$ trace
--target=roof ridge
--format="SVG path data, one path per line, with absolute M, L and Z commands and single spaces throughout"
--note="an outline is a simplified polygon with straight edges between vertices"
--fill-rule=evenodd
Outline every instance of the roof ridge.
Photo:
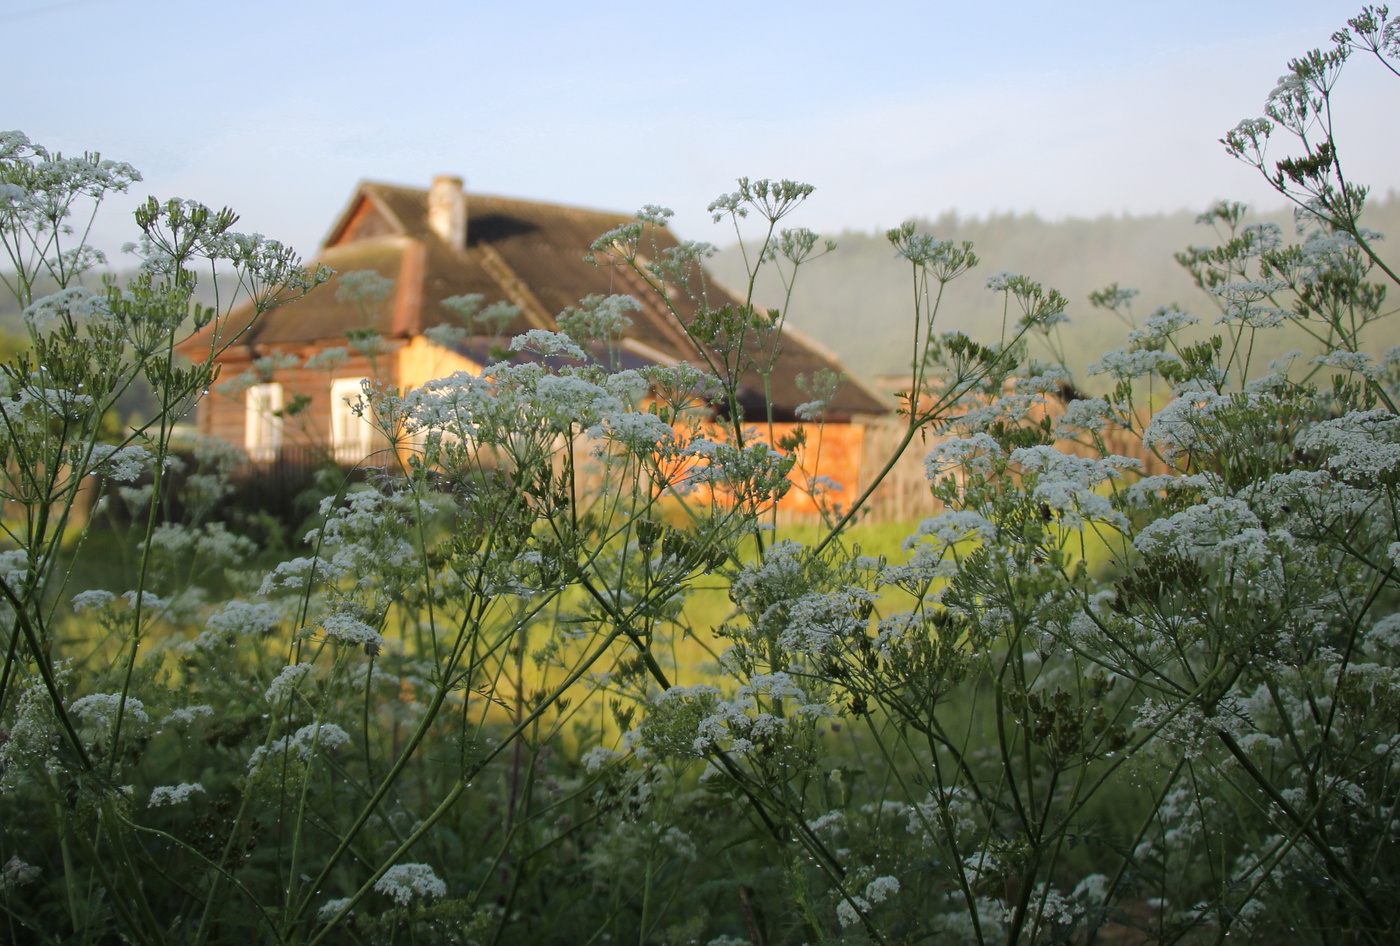
M 636 220 L 634 215 L 611 210 L 579 206 L 574 204 L 558 203 L 550 200 L 516 197 L 498 194 L 467 190 L 468 200 L 477 199 L 491 200 L 509 204 L 519 204 L 549 208 L 577 215 L 608 217 L 623 220 Z M 428 187 L 364 179 L 360 183 L 360 187 L 375 187 L 426 196 L 429 191 Z

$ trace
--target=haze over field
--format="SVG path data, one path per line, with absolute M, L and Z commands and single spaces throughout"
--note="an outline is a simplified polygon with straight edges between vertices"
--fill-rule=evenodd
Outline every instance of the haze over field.
M 981 342 L 997 339 L 1002 325 L 1004 296 L 985 289 L 987 278 L 1005 270 L 1025 275 L 1066 295 L 1070 322 L 1060 328 L 1067 363 L 1079 384 L 1092 391 L 1106 382 L 1085 375 L 1088 365 L 1104 351 L 1122 346 L 1127 326 L 1111 313 L 1090 307 L 1088 295 L 1113 283 L 1140 291 L 1133 310 L 1139 320 L 1158 306 L 1174 302 L 1201 318 L 1203 330 L 1219 315 L 1212 298 L 1194 286 L 1189 275 L 1173 260 L 1173 254 L 1193 245 L 1209 245 L 1219 240 L 1212 228 L 1196 223 L 1197 213 L 1183 210 L 1172 214 L 1045 220 L 1038 216 L 1008 214 L 966 219 L 950 213 L 920 225 L 939 238 L 973 242 L 982 264 L 949 286 L 934 330 L 963 331 Z M 860 378 L 907 374 L 913 319 L 910 266 L 897 258 L 882 233 L 848 231 L 833 235 L 838 249 L 801 269 L 790 309 L 791 324 L 840 354 L 845 367 Z M 1400 240 L 1400 194 L 1393 193 L 1370 204 L 1365 222 L 1372 229 Z M 710 269 L 725 286 L 739 289 L 746 283 L 743 256 L 732 244 L 711 261 Z M 1310 341 L 1297 332 L 1264 332 L 1258 349 L 1266 360 L 1293 349 L 1310 351 Z M 1400 343 L 1400 329 L 1390 320 L 1377 323 L 1370 342 L 1377 352 Z M 1291 213 L 1280 209 L 1276 200 L 1264 206 L 1269 212 L 1248 218 L 1276 222 L 1290 241 L 1296 228 Z M 784 291 L 771 274 L 758 285 L 757 302 L 772 306 L 781 305 Z M 1032 354 L 1049 359 L 1049 350 L 1037 341 Z

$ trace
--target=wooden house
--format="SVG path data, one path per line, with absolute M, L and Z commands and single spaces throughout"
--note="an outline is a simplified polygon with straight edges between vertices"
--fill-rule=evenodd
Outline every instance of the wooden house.
M 457 371 L 477 372 L 492 361 L 501 340 L 532 329 L 556 330 L 555 315 L 588 295 L 628 294 L 642 303 L 619 345 L 623 367 L 686 362 L 702 366 L 699 350 L 678 321 L 694 317 L 698 304 L 685 293 L 676 293 L 667 307 L 631 269 L 587 263 L 584 256 L 598 236 L 634 219 L 617 214 L 466 193 L 460 178 L 441 176 L 428 189 L 362 182 L 332 227 L 317 260 L 341 274 L 370 271 L 393 284 L 383 299 L 352 299 L 336 288 L 340 277 L 302 299 L 273 309 L 251 323 L 251 309 L 236 310 L 181 346 L 193 356 L 209 347 L 209 333 L 242 333 L 221 358 L 223 389 L 202 401 L 197 422 L 200 432 L 244 447 L 255 463 L 306 450 L 326 451 L 343 463 L 357 463 L 382 445 L 369 425 L 351 410 L 361 379 L 372 377 L 405 390 Z M 798 376 L 841 369 L 834 356 L 793 330 L 783 332 L 770 385 L 776 420 L 791 423 L 797 406 L 808 399 L 798 387 Z M 424 333 L 455 318 L 441 300 L 470 294 L 515 306 L 518 313 L 492 336 L 477 334 L 443 345 Z M 889 414 L 888 401 L 852 378 L 829 404 L 827 422 L 838 427 L 856 418 Z M 740 377 L 740 397 L 750 418 L 763 397 L 760 377 Z M 353 351 L 340 360 L 327 353 L 350 347 L 348 336 L 377 336 L 376 352 Z M 708 279 L 704 297 L 712 308 L 736 301 Z M 659 251 L 678 244 L 667 230 L 647 228 Z M 822 471 L 854 488 L 858 469 Z M 832 437 L 828 467 L 844 452 Z

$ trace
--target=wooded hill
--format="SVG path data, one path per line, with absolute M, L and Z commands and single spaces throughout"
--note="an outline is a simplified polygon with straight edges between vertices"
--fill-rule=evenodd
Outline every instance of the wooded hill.
M 919 226 L 938 238 L 973 242 L 981 265 L 949 286 L 934 330 L 963 331 L 981 342 L 998 339 L 1003 324 L 1003 296 L 985 289 L 987 278 L 1005 270 L 1022 274 L 1060 291 L 1070 300 L 1069 323 L 1060 329 L 1067 363 L 1082 390 L 1098 393 L 1106 384 L 1102 377 L 1087 377 L 1085 368 L 1103 352 L 1124 345 L 1127 327 L 1111 314 L 1088 305 L 1088 294 L 1112 284 L 1140 290 L 1133 312 L 1140 320 L 1159 305 L 1175 302 L 1202 319 L 1201 332 L 1209 328 L 1218 313 L 1214 299 L 1198 290 L 1172 256 L 1188 246 L 1219 242 L 1211 227 L 1196 223 L 1197 213 L 1183 210 L 1172 214 L 1107 216 L 1049 222 L 1029 213 L 963 218 L 951 212 Z M 913 326 L 912 283 L 909 264 L 897 258 L 883 233 L 847 231 L 834 235 L 836 250 L 802 268 L 790 312 L 790 324 L 834 351 L 850 372 L 870 382 L 883 375 L 908 375 Z M 1371 201 L 1365 223 L 1370 228 L 1400 241 L 1400 193 Z M 738 246 L 728 246 L 708 262 L 710 271 L 725 286 L 738 291 L 747 281 Z M 1311 341 L 1297 331 L 1266 332 L 1255 349 L 1266 361 L 1294 348 L 1312 353 Z M 5 334 L 24 335 L 18 309 L 7 293 L 0 292 L 0 350 L 7 350 Z M 1376 354 L 1400 342 L 1400 325 L 1388 319 L 1374 326 L 1368 347 Z M 782 284 L 771 273 L 759 283 L 756 302 L 772 307 L 782 303 Z M 1287 236 L 1296 232 L 1291 212 L 1280 210 L 1250 218 L 1279 223 Z M 1033 355 L 1048 359 L 1049 351 L 1037 341 Z
M 948 288 L 934 330 L 961 331 L 982 342 L 1000 337 L 1004 297 L 985 288 L 988 277 L 1007 270 L 1060 290 L 1070 301 L 1068 324 L 1061 327 L 1067 363 L 1083 390 L 1098 391 L 1107 385 L 1103 377 L 1085 377 L 1085 368 L 1103 352 L 1124 345 L 1127 327 L 1112 314 L 1089 306 L 1088 294 L 1113 284 L 1140 290 L 1132 311 L 1139 320 L 1160 305 L 1175 302 L 1203 320 L 1198 330 L 1208 329 L 1218 314 L 1214 299 L 1197 289 L 1172 255 L 1192 245 L 1214 245 L 1220 240 L 1209 226 L 1196 223 L 1196 212 L 1046 221 L 1031 213 L 964 218 L 950 212 L 919 226 L 937 238 L 972 242 L 982 263 Z M 833 236 L 838 249 L 801 269 L 789 316 L 789 323 L 836 352 L 849 371 L 869 381 L 883 375 L 908 375 L 913 326 L 911 265 L 897 258 L 883 233 L 844 231 Z M 1364 223 L 1400 241 L 1400 193 L 1372 201 Z M 729 246 L 708 262 L 713 275 L 726 286 L 736 290 L 747 284 L 743 260 L 737 246 Z M 1310 340 L 1296 330 L 1263 333 L 1255 351 L 1267 361 L 1295 348 L 1311 354 Z M 1400 325 L 1388 319 L 1374 326 L 1369 348 L 1376 353 L 1400 342 Z M 774 277 L 760 280 L 756 301 L 770 307 L 782 303 L 782 285 Z M 1291 212 L 1281 210 L 1249 218 L 1250 222 L 1269 220 L 1281 225 L 1287 240 L 1296 232 Z M 1049 351 L 1037 341 L 1032 354 L 1047 359 Z

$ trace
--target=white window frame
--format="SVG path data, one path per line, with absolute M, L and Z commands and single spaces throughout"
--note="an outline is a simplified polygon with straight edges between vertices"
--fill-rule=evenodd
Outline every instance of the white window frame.
M 370 410 L 367 404 L 361 414 L 356 414 L 354 408 L 364 401 L 362 384 L 363 378 L 354 377 L 333 379 L 331 383 L 329 431 L 331 450 L 338 463 L 357 463 L 365 459 L 373 451 L 374 429 L 368 416 L 363 416 Z
M 250 459 L 257 461 L 270 461 L 275 459 L 282 444 L 283 419 L 279 412 L 284 408 L 283 386 L 279 383 L 272 382 L 252 385 L 245 392 L 245 449 Z

